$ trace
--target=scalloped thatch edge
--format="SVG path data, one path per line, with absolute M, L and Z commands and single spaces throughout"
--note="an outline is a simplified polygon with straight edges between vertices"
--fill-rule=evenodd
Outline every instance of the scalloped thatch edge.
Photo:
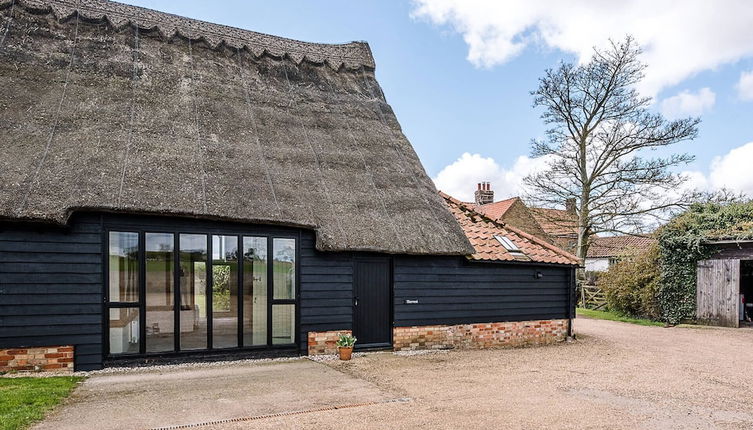
M 89 21 L 105 22 L 116 29 L 134 27 L 148 31 L 157 31 L 168 40 L 178 36 L 194 41 L 204 41 L 210 48 L 215 49 L 225 46 L 236 49 L 244 49 L 259 57 L 266 55 L 281 58 L 287 57 L 297 64 L 307 61 L 317 64 L 326 64 L 336 71 L 343 67 L 348 69 L 375 68 L 375 62 L 369 45 L 365 42 L 352 42 L 344 44 L 326 44 L 305 42 L 193 19 L 140 7 L 123 4 L 105 0 L 0 0 L 0 9 L 12 7 L 21 7 L 30 12 L 51 14 L 60 22 L 65 21 L 77 15 Z

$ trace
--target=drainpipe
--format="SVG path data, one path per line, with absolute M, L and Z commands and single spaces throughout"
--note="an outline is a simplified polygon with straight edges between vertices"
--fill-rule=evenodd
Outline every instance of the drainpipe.
M 567 302 L 568 330 L 567 334 L 568 338 L 575 338 L 573 331 L 574 307 L 574 297 L 576 289 L 576 272 L 577 268 L 574 267 L 570 269 L 569 284 L 569 288 Z

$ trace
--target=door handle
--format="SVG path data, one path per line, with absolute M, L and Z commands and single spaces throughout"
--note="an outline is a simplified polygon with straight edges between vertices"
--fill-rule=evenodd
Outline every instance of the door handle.
M 358 297 L 354 297 L 353 302 L 353 306 L 356 307 L 358 306 Z

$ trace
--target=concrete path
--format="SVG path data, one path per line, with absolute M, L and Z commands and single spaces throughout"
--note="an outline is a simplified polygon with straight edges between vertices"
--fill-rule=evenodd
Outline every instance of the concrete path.
M 371 383 L 342 373 L 328 366 L 305 359 L 289 361 L 263 362 L 256 364 L 228 365 L 228 367 L 182 368 L 165 371 L 140 371 L 123 374 L 101 374 L 88 379 L 65 404 L 34 429 L 70 429 L 144 429 L 211 422 L 221 420 L 314 409 L 332 406 L 385 401 L 396 397 Z

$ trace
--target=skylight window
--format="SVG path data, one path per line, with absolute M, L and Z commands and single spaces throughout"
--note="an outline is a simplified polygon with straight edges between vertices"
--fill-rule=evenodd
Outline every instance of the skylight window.
M 517 245 L 508 238 L 500 235 L 495 235 L 494 238 L 509 252 L 515 254 L 523 254 L 521 250 L 517 246 Z

